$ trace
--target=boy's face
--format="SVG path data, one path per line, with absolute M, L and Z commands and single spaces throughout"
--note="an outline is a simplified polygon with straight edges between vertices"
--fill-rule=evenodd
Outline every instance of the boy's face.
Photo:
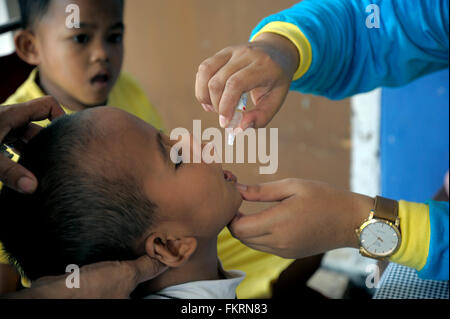
M 127 166 L 142 180 L 149 199 L 158 206 L 157 211 L 158 231 L 170 233 L 176 232 L 180 236 L 191 236 L 208 239 L 215 237 L 228 224 L 238 211 L 243 199 L 235 186 L 236 181 L 226 178 L 220 164 L 192 163 L 183 163 L 176 165 L 170 160 L 170 149 L 178 141 L 173 141 L 150 125 L 134 116 L 118 109 L 102 107 L 88 111 L 93 118 L 94 123 L 105 133 L 109 140 L 107 144 L 108 158 L 122 159 L 128 162 Z
M 39 58 L 39 70 L 41 77 L 60 90 L 83 105 L 90 106 L 104 104 L 120 72 L 123 59 L 123 35 L 124 31 L 122 2 L 118 0 L 52 0 L 47 12 L 36 24 L 34 30 Z M 80 20 L 80 28 L 68 28 L 65 20 L 73 21 L 70 17 L 73 11 L 66 12 L 66 8 L 70 3 L 79 6 Z

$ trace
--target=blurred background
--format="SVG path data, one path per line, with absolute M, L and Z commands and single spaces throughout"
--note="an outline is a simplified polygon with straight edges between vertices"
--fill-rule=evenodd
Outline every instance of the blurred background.
M 167 132 L 176 127 L 192 128 L 192 119 L 202 119 L 202 129 L 209 127 L 219 127 L 217 114 L 205 113 L 195 98 L 194 92 L 195 78 L 200 63 L 225 47 L 247 42 L 252 28 L 265 16 L 293 5 L 296 1 L 290 0 L 275 1 L 265 0 L 241 1 L 218 1 L 197 0 L 189 1 L 157 1 L 133 0 L 127 2 L 125 14 L 126 28 L 126 48 L 124 70 L 134 75 L 144 87 L 150 99 L 161 113 Z M 294 93 L 290 93 L 285 105 L 269 127 L 279 128 L 279 168 L 275 175 L 259 175 L 259 164 L 235 164 L 228 166 L 243 183 L 255 183 L 295 176 L 324 180 L 341 187 L 349 188 L 350 132 L 350 100 L 334 103 L 326 99 Z
M 340 101 L 332 101 L 319 97 L 290 92 L 284 105 L 269 127 L 278 128 L 278 171 L 272 175 L 259 175 L 260 164 L 225 164 L 225 169 L 231 170 L 243 184 L 260 183 L 290 177 L 319 180 L 343 188 L 373 196 L 378 194 L 419 201 L 429 198 L 439 189 L 448 166 L 448 69 L 420 80 L 404 88 L 379 90 Z M 126 29 L 124 70 L 136 78 L 160 113 L 167 133 L 178 126 L 192 130 L 193 119 L 201 119 L 202 130 L 208 127 L 219 127 L 217 114 L 205 113 L 194 96 L 195 75 L 201 62 L 225 47 L 247 42 L 251 31 L 263 17 L 289 7 L 297 2 L 293 0 L 163 0 L 127 0 L 125 12 Z M 360 289 L 361 297 L 373 293 L 365 288 L 366 267 L 375 261 L 360 257 L 356 249 L 343 249 L 328 253 L 323 260 L 322 267 L 310 281 L 310 285 L 330 298 L 342 298 L 348 295 L 349 285 Z M 16 0 L 0 0 L 0 24 L 13 21 L 19 17 Z M 12 34 L 0 35 L 0 57 L 13 53 Z M 249 213 L 255 212 L 265 206 L 245 203 L 242 210 Z M 399 125 L 393 124 L 401 118 L 403 122 Z M 4 79 L 10 75 L 2 72 Z

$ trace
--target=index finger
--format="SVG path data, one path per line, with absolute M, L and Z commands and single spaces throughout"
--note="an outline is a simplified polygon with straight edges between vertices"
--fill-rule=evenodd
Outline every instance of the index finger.
M 37 121 L 47 119 L 53 120 L 65 114 L 63 110 L 53 97 L 44 97 L 41 98 L 18 104 L 6 106 L 0 108 L 0 141 L 2 141 L 11 130 L 22 127 L 33 121 Z
M 245 186 L 238 188 L 244 200 L 250 201 L 271 202 L 277 201 L 281 201 L 295 194 L 296 189 L 295 188 L 296 184 L 294 179 L 286 179 L 282 180 L 260 184 Z
M 215 55 L 207 59 L 200 64 L 196 77 L 195 86 L 195 94 L 197 99 L 200 103 L 205 104 L 212 105 L 208 84 L 211 78 L 230 60 L 231 56 L 230 49 L 226 48 Z

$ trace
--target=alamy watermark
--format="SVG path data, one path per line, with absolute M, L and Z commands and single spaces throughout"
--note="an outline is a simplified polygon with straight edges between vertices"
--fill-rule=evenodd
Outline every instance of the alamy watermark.
M 68 6 L 67 4 L 65 11 L 68 15 L 66 18 L 66 27 L 70 29 L 79 28 L 80 28 L 80 9 L 78 5 L 74 4 L 69 4 Z
M 366 267 L 366 273 L 368 273 L 365 282 L 366 287 L 370 289 L 376 289 L 380 288 L 380 270 L 377 264 L 371 264 Z
M 365 23 L 366 27 L 370 29 L 375 28 L 380 28 L 380 9 L 378 5 L 374 4 L 369 4 L 366 8 L 365 12 L 370 13 L 367 17 Z
M 187 129 L 179 127 L 172 130 L 170 134 L 170 139 L 178 142 L 171 147 L 170 156 L 173 163 L 179 163 L 181 160 L 184 163 L 245 163 L 245 147 L 247 143 L 247 163 L 256 163 L 257 157 L 259 162 L 268 165 L 259 167 L 259 174 L 274 174 L 278 169 L 278 128 L 260 128 L 256 130 L 253 128 L 249 128 L 244 131 L 240 130 L 234 130 L 230 128 L 225 129 L 225 137 L 223 137 L 222 130 L 213 127 L 207 128 L 202 132 L 201 124 L 201 120 L 193 120 L 192 136 Z M 226 137 L 232 132 L 237 133 L 234 145 L 228 145 Z M 270 146 L 268 148 L 267 137 L 267 131 L 269 135 Z M 234 161 L 234 147 L 236 150 L 236 161 Z M 207 141 L 206 145 L 202 148 L 202 141 Z M 223 145 L 225 145 L 223 154 Z M 192 159 L 191 156 L 191 148 L 192 150 Z
M 67 265 L 65 272 L 67 273 L 71 273 L 66 277 L 66 279 L 65 283 L 67 288 L 71 289 L 76 288 L 80 288 L 80 269 L 78 265 L 74 264 Z

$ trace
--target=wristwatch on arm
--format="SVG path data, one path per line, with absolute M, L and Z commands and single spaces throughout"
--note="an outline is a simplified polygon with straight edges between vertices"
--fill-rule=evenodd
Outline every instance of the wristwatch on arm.
M 370 211 L 370 215 L 363 223 L 360 227 L 355 230 L 359 240 L 360 250 L 361 255 L 377 259 L 386 259 L 394 254 L 399 248 L 401 243 L 400 220 L 398 216 L 398 203 L 397 201 L 377 196 L 375 200 L 375 205 L 374 209 Z

